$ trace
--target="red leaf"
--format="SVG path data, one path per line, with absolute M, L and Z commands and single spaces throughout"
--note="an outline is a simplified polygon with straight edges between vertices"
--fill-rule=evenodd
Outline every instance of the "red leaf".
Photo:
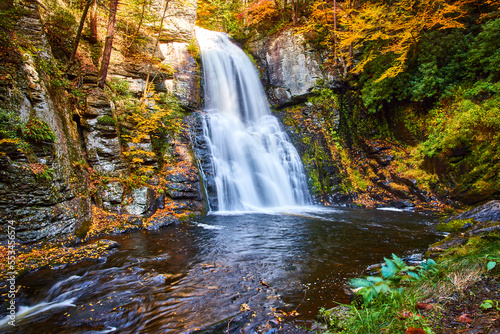
M 422 310 L 428 310 L 433 308 L 433 304 L 423 303 L 417 303 L 416 306 L 417 309 Z
M 457 318 L 458 321 L 464 323 L 471 323 L 472 321 L 472 320 L 469 316 L 468 314 L 463 314 Z
M 409 327 L 411 328 L 406 329 L 405 333 L 408 334 L 426 334 L 426 333 L 423 329 L 419 328 Z

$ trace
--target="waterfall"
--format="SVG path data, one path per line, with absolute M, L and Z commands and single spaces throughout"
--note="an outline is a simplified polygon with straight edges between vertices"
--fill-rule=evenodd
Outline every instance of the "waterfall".
M 204 76 L 204 134 L 211 151 L 219 211 L 251 211 L 270 207 L 303 206 L 312 203 L 308 190 L 306 178 L 300 156 L 282 128 L 277 118 L 271 115 L 269 105 L 257 71 L 249 57 L 237 46 L 230 41 L 226 34 L 197 28 L 196 35 L 200 45 Z

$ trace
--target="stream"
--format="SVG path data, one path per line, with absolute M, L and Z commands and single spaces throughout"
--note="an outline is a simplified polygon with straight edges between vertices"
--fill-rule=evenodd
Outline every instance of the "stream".
M 192 333 L 203 330 L 210 333 L 243 332 L 247 333 L 258 332 L 267 326 L 278 326 L 278 321 L 310 329 L 320 307 L 328 308 L 349 301 L 342 290 L 350 278 L 364 274 L 367 265 L 380 262 L 393 253 L 402 256 L 425 250 L 429 244 L 440 238 L 431 227 L 433 217 L 426 214 L 398 211 L 339 208 L 316 208 L 290 209 L 285 212 L 237 213 L 224 213 L 212 214 L 155 232 L 141 231 L 106 238 L 118 241 L 121 247 L 105 259 L 84 262 L 55 270 L 43 269 L 20 278 L 17 306 L 21 306 L 16 317 L 16 327 L 6 326 L 0 327 L 0 332 L 20 333 Z M 295 310 L 299 315 L 286 317 L 280 311 L 289 313 Z

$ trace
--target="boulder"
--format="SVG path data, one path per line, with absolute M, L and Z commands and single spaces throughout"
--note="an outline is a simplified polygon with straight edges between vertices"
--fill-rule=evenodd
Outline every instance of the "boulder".
M 137 216 L 141 215 L 146 214 L 151 206 L 154 202 L 155 198 L 155 194 L 153 189 L 146 187 L 143 187 L 132 190 L 130 197 L 133 202 L 129 205 L 125 206 L 125 210 L 128 214 L 133 215 L 137 215 Z

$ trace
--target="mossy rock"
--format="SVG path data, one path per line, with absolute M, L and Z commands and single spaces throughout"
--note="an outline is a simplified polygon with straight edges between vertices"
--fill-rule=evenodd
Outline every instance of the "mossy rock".
M 348 327 L 348 323 L 350 315 L 350 308 L 344 305 L 340 305 L 333 308 L 326 310 L 324 308 L 320 309 L 319 313 L 318 318 L 321 322 L 326 323 L 330 329 L 339 330 L 346 330 Z
M 460 230 L 466 229 L 474 225 L 476 222 L 475 220 L 471 218 L 472 219 L 461 219 L 449 220 L 451 221 L 441 223 L 436 226 L 436 230 L 442 232 L 451 232 L 449 233 L 455 232 L 462 231 Z

